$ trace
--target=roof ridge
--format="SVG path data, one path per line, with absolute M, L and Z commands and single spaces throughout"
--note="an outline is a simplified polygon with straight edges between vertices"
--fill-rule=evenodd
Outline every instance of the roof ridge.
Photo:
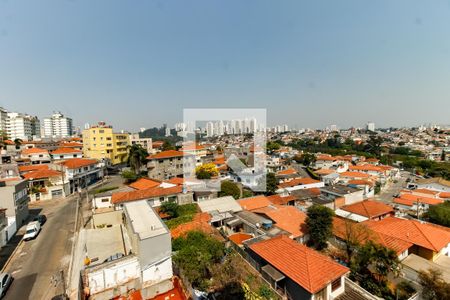
M 312 291 L 313 290 L 311 284 L 311 280 L 309 264 L 309 258 L 308 251 L 307 251 L 309 249 L 305 249 L 306 250 L 305 253 L 304 251 L 305 255 L 306 264 L 307 274 L 309 289 Z
M 427 240 L 435 251 L 439 251 L 434 245 L 428 238 L 424 233 L 420 227 L 419 227 L 417 223 L 416 225 L 416 221 L 412 221 L 415 226 L 426 240 Z

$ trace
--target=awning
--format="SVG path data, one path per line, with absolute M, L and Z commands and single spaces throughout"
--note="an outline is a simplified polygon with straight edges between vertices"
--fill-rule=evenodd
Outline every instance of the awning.
M 268 264 L 269 265 L 266 265 L 261 268 L 263 272 L 264 272 L 271 278 L 276 282 L 280 281 L 286 277 L 280 272 Z

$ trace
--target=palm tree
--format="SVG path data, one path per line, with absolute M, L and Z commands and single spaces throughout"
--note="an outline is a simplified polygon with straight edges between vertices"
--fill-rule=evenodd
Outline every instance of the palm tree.
M 128 146 L 129 153 L 128 158 L 128 163 L 136 175 L 139 175 L 140 173 L 141 166 L 146 163 L 146 157 L 148 156 L 148 152 L 142 146 L 138 144 L 133 144 L 135 145 Z
M 20 149 L 20 147 L 23 141 L 19 138 L 16 138 L 14 141 L 14 142 L 16 149 Z

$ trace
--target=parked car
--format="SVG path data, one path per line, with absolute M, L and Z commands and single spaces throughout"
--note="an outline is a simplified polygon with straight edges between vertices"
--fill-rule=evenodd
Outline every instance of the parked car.
M 34 221 L 32 222 L 31 222 L 27 225 L 25 234 L 22 239 L 26 241 L 36 238 L 39 233 L 41 229 L 40 223 L 38 221 Z
M 47 220 L 46 216 L 44 215 L 38 215 L 34 217 L 33 220 L 33 221 L 37 221 L 41 224 L 39 225 L 43 225 Z
M 0 298 L 3 298 L 10 286 L 13 280 L 13 278 L 10 274 L 6 273 L 1 273 L 0 276 Z

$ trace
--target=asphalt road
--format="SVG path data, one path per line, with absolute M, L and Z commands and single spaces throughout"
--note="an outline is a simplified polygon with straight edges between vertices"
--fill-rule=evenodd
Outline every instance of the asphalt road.
M 37 211 L 42 208 L 41 214 L 45 214 L 48 219 L 37 238 L 33 240 L 21 243 L 14 256 L 6 268 L 6 272 L 12 274 L 15 280 L 4 298 L 9 300 L 25 299 L 50 299 L 57 294 L 61 294 L 63 290 L 63 286 L 60 280 L 58 284 L 52 283 L 52 277 L 56 278 L 60 278 L 59 270 L 63 270 L 67 273 L 72 243 L 76 203 L 76 201 L 73 197 L 69 199 L 53 200 L 40 203 L 29 207 Z
M 401 172 L 401 176 L 397 181 L 396 183 L 392 183 L 378 195 L 375 198 L 378 200 L 388 203 L 392 203 L 394 195 L 398 195 L 400 191 L 406 187 L 406 179 L 410 176 L 409 173 L 405 172 Z

